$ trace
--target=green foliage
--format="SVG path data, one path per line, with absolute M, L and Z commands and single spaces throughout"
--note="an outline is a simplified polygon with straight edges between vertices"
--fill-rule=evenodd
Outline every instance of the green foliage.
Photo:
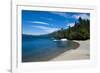
M 64 37 L 64 31 L 62 27 L 61 30 L 58 31 L 53 33 L 54 38 L 59 39 L 65 38 Z
M 90 20 L 86 19 L 88 20 L 82 19 L 81 17 L 77 20 L 80 22 L 76 23 L 75 21 L 75 25 L 72 27 L 68 26 L 70 27 L 67 29 L 65 29 L 61 28 L 61 30 L 54 32 L 53 35 L 55 39 L 59 39 L 66 38 L 70 40 L 85 40 L 90 39 Z

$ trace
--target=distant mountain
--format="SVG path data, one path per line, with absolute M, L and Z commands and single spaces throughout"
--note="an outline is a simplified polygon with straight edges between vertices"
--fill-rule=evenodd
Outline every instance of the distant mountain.
M 24 38 L 28 37 L 26 38 L 52 38 L 52 34 L 39 35 L 32 35 L 22 34 L 22 37 Z
M 25 37 L 30 38 L 35 38 L 33 39 L 40 38 L 51 38 L 59 40 L 62 39 L 67 38 L 65 39 L 72 40 L 85 40 L 90 39 L 90 20 L 85 20 L 80 17 L 78 20 L 79 22 L 76 23 L 75 21 L 75 25 L 72 27 L 70 27 L 70 26 L 66 29 L 61 28 L 61 30 L 55 31 L 49 34 L 41 35 L 30 35 L 22 34 L 22 37 L 25 38 Z

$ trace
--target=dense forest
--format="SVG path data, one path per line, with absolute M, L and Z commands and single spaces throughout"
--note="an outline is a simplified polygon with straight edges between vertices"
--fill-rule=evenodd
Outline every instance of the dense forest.
M 77 20 L 79 21 L 74 23 L 76 24 L 72 27 L 70 27 L 70 26 L 66 29 L 61 28 L 61 30 L 54 32 L 53 31 L 53 36 L 54 38 L 59 40 L 65 38 L 69 40 L 85 40 L 90 39 L 90 20 L 88 19 L 82 19 L 81 17 Z

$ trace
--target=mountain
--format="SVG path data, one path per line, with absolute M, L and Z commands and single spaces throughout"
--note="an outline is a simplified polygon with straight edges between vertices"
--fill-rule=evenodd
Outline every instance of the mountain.
M 39 35 L 32 35 L 22 34 L 23 39 L 24 38 L 28 37 L 26 38 L 52 38 L 52 34 L 50 33 L 51 34 Z

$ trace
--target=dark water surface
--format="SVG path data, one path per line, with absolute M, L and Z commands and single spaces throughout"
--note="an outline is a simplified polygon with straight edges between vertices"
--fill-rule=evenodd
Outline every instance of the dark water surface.
M 49 37 L 37 37 L 27 36 L 23 36 L 22 39 L 22 62 L 32 62 L 43 61 L 47 61 L 57 56 L 66 51 L 70 49 L 74 49 L 78 47 L 79 44 L 75 42 L 69 41 L 53 41 L 55 40 Z

